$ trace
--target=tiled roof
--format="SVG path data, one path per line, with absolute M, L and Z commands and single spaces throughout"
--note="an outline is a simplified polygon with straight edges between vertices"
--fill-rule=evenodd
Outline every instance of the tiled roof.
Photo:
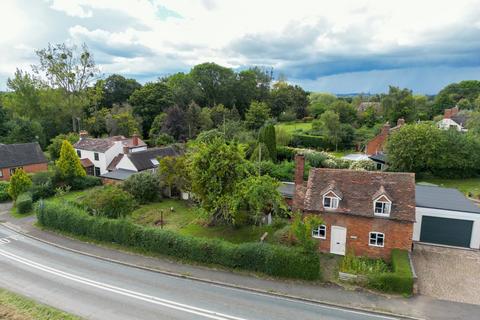
M 122 158 L 123 158 L 124 154 L 122 153 L 113 158 L 109 165 L 108 165 L 107 169 L 108 171 L 112 171 L 116 169 L 116 167 Z
M 0 168 L 18 167 L 32 164 L 47 163 L 47 160 L 41 149 L 39 144 L 36 142 L 32 143 L 12 144 L 0 144 Z
M 379 189 L 387 195 L 392 202 L 390 218 L 398 220 L 415 221 L 415 181 L 414 174 L 408 173 L 393 173 L 317 168 L 315 168 L 310 171 L 303 202 L 303 209 L 307 211 L 318 212 L 324 212 L 322 190 L 327 190 L 332 181 L 335 181 L 335 188 L 342 192 L 343 198 L 339 203 L 339 207 L 333 212 L 348 214 L 370 217 L 374 217 L 372 196 L 378 195 Z
M 468 120 L 468 115 L 464 113 L 460 113 L 450 117 L 452 118 L 449 118 L 454 121 L 458 124 L 462 126 L 463 127 L 465 127 Z
M 83 167 L 85 168 L 90 167 L 95 165 L 91 162 L 91 160 L 87 158 L 86 158 L 82 159 L 80 159 L 80 161 Z
M 104 153 L 114 145 L 116 141 L 121 141 L 124 146 L 131 148 L 135 147 L 142 147 L 146 146 L 145 142 L 140 139 L 139 140 L 138 146 L 133 146 L 133 138 L 126 138 L 123 136 L 114 136 L 106 138 L 90 138 L 86 137 L 81 139 L 76 143 L 74 144 L 74 148 L 83 150 L 99 152 Z

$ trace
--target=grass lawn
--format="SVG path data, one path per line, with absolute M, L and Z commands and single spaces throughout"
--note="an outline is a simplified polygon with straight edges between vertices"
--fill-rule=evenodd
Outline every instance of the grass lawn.
M 310 122 L 290 122 L 286 123 L 279 123 L 275 126 L 281 128 L 282 128 L 289 133 L 293 133 L 298 130 L 301 130 L 305 132 L 311 130 L 312 127 L 312 123 Z
M 188 235 L 197 237 L 218 238 L 235 243 L 258 241 L 265 232 L 269 232 L 268 242 L 276 230 L 283 226 L 279 225 L 272 226 L 244 226 L 236 228 L 229 226 L 206 226 L 203 218 L 198 216 L 194 208 L 190 207 L 187 202 L 181 200 L 169 199 L 165 199 L 160 202 L 144 205 L 139 208 L 132 213 L 131 218 L 135 223 L 152 226 L 161 219 L 161 211 L 163 209 L 164 229 L 174 231 L 184 235 Z
M 444 187 L 455 188 L 461 191 L 462 193 L 466 194 L 471 193 L 477 199 L 480 195 L 480 178 L 456 179 L 448 179 L 433 178 L 429 179 L 421 179 L 416 182 L 426 182 L 438 185 Z
M 67 320 L 79 320 L 80 318 L 66 313 L 51 307 L 37 303 L 34 301 L 2 289 L 0 289 L 0 319 L 30 320 L 58 320 L 62 319 Z

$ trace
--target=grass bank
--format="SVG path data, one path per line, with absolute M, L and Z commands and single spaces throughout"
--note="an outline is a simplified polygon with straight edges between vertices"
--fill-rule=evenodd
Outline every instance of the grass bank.
M 36 302 L 32 300 L 10 292 L 0 288 L 0 319 L 29 320 L 77 320 L 82 319 L 59 310 Z

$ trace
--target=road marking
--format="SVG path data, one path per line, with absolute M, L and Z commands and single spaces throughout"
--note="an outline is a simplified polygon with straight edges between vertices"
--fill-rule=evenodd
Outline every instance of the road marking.
M 11 235 L 13 236 L 3 237 L 5 238 L 0 238 L 0 245 L 4 245 L 10 243 L 12 239 L 13 240 L 19 240 L 24 238 L 23 236 L 17 235 Z
M 42 271 L 80 283 L 91 286 L 96 288 L 126 296 L 147 302 L 186 312 L 208 318 L 218 320 L 246 320 L 246 319 L 224 314 L 209 310 L 192 306 L 153 296 L 144 294 L 103 283 L 92 280 L 43 265 L 8 252 L 0 250 L 0 255 L 23 264 Z

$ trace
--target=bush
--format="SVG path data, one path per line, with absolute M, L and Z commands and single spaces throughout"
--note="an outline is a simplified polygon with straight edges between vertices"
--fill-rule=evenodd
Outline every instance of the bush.
M 91 176 L 85 176 L 81 177 L 77 177 L 73 178 L 70 182 L 71 190 L 74 191 L 83 190 L 91 188 L 96 186 L 100 186 L 102 185 L 102 181 L 99 177 Z
M 212 264 L 264 273 L 275 276 L 305 279 L 309 280 L 318 279 L 320 274 L 320 264 L 318 254 L 314 253 L 306 254 L 297 249 L 261 243 L 254 243 L 234 244 L 216 239 L 197 238 L 178 234 L 171 231 L 136 225 L 124 219 L 116 220 L 89 216 L 83 209 L 65 203 L 47 201 L 40 202 L 36 209 L 38 220 L 42 226 L 67 232 L 101 241 L 112 242 L 182 259 L 208 264 Z
M 23 169 L 17 169 L 13 175 L 11 176 L 9 185 L 8 190 L 7 190 L 11 198 L 15 200 L 20 194 L 25 192 L 29 189 L 32 184 L 32 182 L 30 178 Z
M 295 134 L 292 136 L 292 140 L 291 144 L 296 147 L 314 148 L 319 149 L 326 149 L 329 145 L 328 141 L 322 136 L 317 136 L 302 134 Z
M 370 275 L 368 279 L 368 284 L 370 287 L 381 291 L 398 293 L 407 295 L 411 295 L 413 291 L 413 277 L 408 256 L 408 252 L 404 250 L 394 249 L 392 251 L 391 263 L 393 272 L 391 273 L 379 273 L 374 275 Z
M 9 184 L 9 183 L 4 181 L 0 181 L 0 202 L 4 202 L 10 200 L 11 200 L 11 198 L 8 192 Z
M 277 160 L 280 161 L 287 160 L 291 161 L 294 160 L 294 159 L 296 152 L 294 148 L 283 146 L 277 146 Z
M 360 257 L 356 256 L 350 251 L 342 260 L 340 267 L 340 271 L 353 274 L 367 275 L 371 274 L 373 275 L 381 273 L 385 273 L 389 272 L 389 268 L 387 264 L 383 260 L 379 259 L 372 259 L 365 257 Z
M 54 184 L 50 181 L 48 181 L 42 184 L 33 184 L 28 190 L 31 195 L 34 202 L 38 201 L 40 199 L 45 199 L 51 197 L 55 195 L 55 188 Z
M 138 202 L 142 203 L 146 203 L 151 202 L 157 200 L 161 197 L 161 182 L 160 178 L 156 174 L 149 172 L 142 172 L 140 173 L 134 174 L 131 176 L 123 183 L 122 188 L 127 192 L 133 196 Z
M 356 170 L 361 170 L 372 171 L 376 170 L 376 164 L 374 161 L 370 160 L 361 160 L 357 161 L 352 161 L 352 162 L 349 167 L 349 169 Z
M 41 171 L 43 172 L 38 172 L 31 175 L 31 179 L 33 184 L 36 185 L 40 185 L 55 181 L 55 171 Z
M 81 205 L 85 206 L 88 211 L 93 214 L 110 218 L 117 218 L 124 217 L 132 212 L 136 205 L 135 201 L 130 194 L 115 186 L 107 186 L 98 188 L 90 190 L 83 200 Z
M 29 193 L 21 193 L 17 198 L 15 202 L 15 205 L 17 209 L 18 213 L 24 214 L 30 212 L 32 209 L 33 200 L 32 199 L 32 195 Z

